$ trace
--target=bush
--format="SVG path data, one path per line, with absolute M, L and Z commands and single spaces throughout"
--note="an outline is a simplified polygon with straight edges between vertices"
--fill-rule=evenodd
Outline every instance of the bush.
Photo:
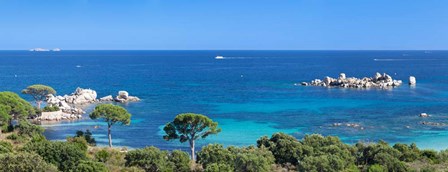
M 0 154 L 4 153 L 8 153 L 13 151 L 13 147 L 11 143 L 4 141 L 0 141 Z
M 437 156 L 438 158 L 437 152 L 434 150 L 424 150 L 421 152 L 421 156 L 424 158 L 426 158 L 430 160 L 435 163 L 438 162 Z
M 208 164 L 207 168 L 203 171 L 206 172 L 233 172 L 234 168 L 231 166 L 227 164 L 211 163 L 213 164 Z
M 42 157 L 33 153 L 20 152 L 18 153 L 14 153 L 0 154 L 0 172 L 8 172 L 17 171 L 15 172 L 24 171 L 39 171 L 52 172 L 56 172 L 58 171 L 56 167 L 55 166 L 44 161 Z
M 412 162 L 418 159 L 420 155 L 421 154 L 419 149 L 418 149 L 414 143 L 409 146 L 405 145 L 407 144 L 402 144 L 398 143 L 396 144 L 392 147 L 402 153 L 399 159 L 402 161 L 408 162 Z
M 297 139 L 292 136 L 282 133 L 277 133 L 272 135 L 272 136 L 269 140 L 269 138 L 265 136 L 257 140 L 257 145 L 259 148 L 263 146 L 269 149 L 273 154 L 276 160 L 276 163 L 280 164 L 284 164 L 289 163 L 295 165 L 297 165 L 301 156 L 303 153 L 303 146 Z
M 44 128 L 41 127 L 30 123 L 29 121 L 25 120 L 19 120 L 19 125 L 17 126 L 18 132 L 19 135 L 29 137 L 43 137 Z
M 102 162 L 104 163 L 108 161 L 111 156 L 111 154 L 109 153 L 110 152 L 104 149 L 102 149 L 97 152 L 96 153 L 94 156 L 97 161 Z
M 175 171 L 180 172 L 186 172 L 190 171 L 190 158 L 189 154 L 183 151 L 177 150 L 173 150 L 175 151 L 172 151 L 169 157 L 169 161 L 173 163 Z
M 105 165 L 102 163 L 90 161 L 80 161 L 80 162 L 73 171 L 74 172 L 106 172 L 108 171 Z
M 368 169 L 368 172 L 387 172 L 387 169 L 381 165 L 377 164 L 373 164 L 375 165 L 371 165 Z
M 272 168 L 274 164 L 275 159 L 271 152 L 264 148 L 260 148 L 249 147 L 245 148 L 241 148 L 236 156 L 235 161 L 235 171 L 248 172 L 266 172 L 271 171 Z
M 86 151 L 81 149 L 78 145 L 73 143 L 67 142 L 60 142 L 44 141 L 39 142 L 30 142 L 26 144 L 23 148 L 24 151 L 36 153 L 42 157 L 46 162 L 51 163 L 57 166 L 59 170 L 64 171 L 68 171 L 74 169 L 80 161 L 86 159 Z
M 208 165 L 211 164 L 217 164 L 221 165 L 226 164 L 231 167 L 233 169 L 236 156 L 231 150 L 232 149 L 238 149 L 236 148 L 230 147 L 226 149 L 222 145 L 218 144 L 209 144 L 209 145 L 202 147 L 202 148 L 197 154 L 197 159 L 198 163 L 202 164 L 204 169 L 207 169 Z
M 139 167 L 149 172 L 150 171 L 173 171 L 173 163 L 169 162 L 168 158 L 168 154 L 169 155 L 167 151 L 162 151 L 155 147 L 145 147 L 147 148 L 133 150 L 128 152 L 125 157 L 126 162 L 126 166 L 130 167 L 135 166 Z
M 58 106 L 47 106 L 43 108 L 42 111 L 45 112 L 52 112 L 59 111 L 60 110 Z

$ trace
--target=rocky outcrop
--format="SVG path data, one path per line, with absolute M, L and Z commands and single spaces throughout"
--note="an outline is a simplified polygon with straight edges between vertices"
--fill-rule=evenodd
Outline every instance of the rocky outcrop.
M 53 112 L 42 112 L 40 116 L 36 118 L 36 119 L 40 121 L 44 120 L 53 121 L 66 120 L 70 120 L 79 119 L 83 117 L 80 115 L 71 114 L 65 113 L 61 110 Z
M 47 104 L 50 106 L 55 106 L 59 107 L 59 108 L 63 113 L 74 114 L 84 114 L 85 112 L 80 108 L 74 107 L 76 106 L 71 106 L 66 102 L 66 98 L 61 96 L 56 96 L 56 97 L 50 94 L 50 95 L 47 96 Z
M 409 85 L 414 86 L 416 85 L 416 78 L 414 76 L 410 76 L 409 79 Z
M 104 102 L 110 101 L 114 101 L 114 97 L 113 99 L 112 95 L 108 95 L 108 96 L 103 97 L 99 99 L 99 101 Z
M 400 80 L 395 80 L 389 75 L 385 73 L 383 74 L 377 73 L 372 77 L 357 78 L 353 77 L 346 77 L 345 73 L 341 73 L 338 78 L 325 77 L 323 80 L 317 79 L 313 80 L 309 83 L 303 83 L 299 84 L 304 86 L 309 85 L 315 86 L 332 87 L 355 88 L 383 88 L 381 89 L 400 86 L 403 82 Z
M 96 91 L 90 89 L 86 89 L 80 88 L 78 87 L 75 91 L 75 92 L 67 96 L 66 94 L 64 97 L 66 102 L 70 104 L 86 104 L 95 103 L 97 100 L 97 95 Z
M 117 102 L 123 103 L 130 102 L 140 101 L 141 100 L 137 97 L 133 96 L 129 96 L 129 93 L 126 91 L 119 91 L 117 96 L 116 96 L 114 100 Z
M 141 101 L 138 97 L 128 95 L 130 94 L 126 91 L 119 91 L 117 96 L 115 98 L 111 95 L 106 96 L 99 99 L 97 99 L 97 94 L 95 90 L 89 89 L 78 88 L 73 93 L 69 95 L 59 96 L 55 96 L 51 94 L 47 96 L 47 104 L 50 106 L 56 106 L 60 108 L 62 114 L 69 114 L 70 118 L 69 117 L 61 118 L 64 116 L 58 115 L 51 115 L 47 117 L 44 117 L 44 120 L 50 120 L 55 119 L 53 120 L 66 119 L 71 119 L 71 115 L 79 115 L 87 113 L 80 107 L 94 103 L 103 102 L 110 102 L 114 101 L 122 103 Z

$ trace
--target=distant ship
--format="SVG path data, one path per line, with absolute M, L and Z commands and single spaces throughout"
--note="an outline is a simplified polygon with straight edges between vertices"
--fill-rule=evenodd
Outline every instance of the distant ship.
M 215 59 L 224 59 L 224 57 L 222 56 L 216 56 Z
M 56 48 L 52 49 L 52 51 L 61 51 L 61 49 L 59 48 Z

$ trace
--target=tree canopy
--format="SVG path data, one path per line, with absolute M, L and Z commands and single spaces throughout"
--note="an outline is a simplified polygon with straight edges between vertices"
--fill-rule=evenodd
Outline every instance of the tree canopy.
M 91 119 L 98 119 L 102 118 L 108 125 L 109 146 L 110 147 L 112 147 L 111 126 L 115 125 L 113 124 L 129 125 L 131 121 L 131 114 L 127 112 L 127 110 L 122 107 L 116 105 L 108 104 L 102 104 L 97 106 L 96 106 L 93 112 L 89 115 Z
M 205 138 L 210 135 L 220 133 L 221 129 L 217 127 L 218 123 L 213 121 L 206 116 L 201 114 L 188 113 L 184 113 L 176 116 L 172 122 L 166 124 L 164 128 L 166 135 L 162 136 L 166 140 L 178 140 L 182 143 L 189 141 L 191 150 L 191 156 L 194 161 L 195 155 L 194 149 L 195 145 L 195 140 L 201 138 Z
M 46 97 L 50 94 L 56 94 L 56 92 L 52 87 L 44 85 L 38 84 L 34 85 L 32 85 L 27 87 L 27 88 L 22 90 L 22 93 L 25 94 L 31 95 L 34 99 L 35 100 L 38 107 L 38 109 L 40 109 L 40 105 L 42 101 L 46 99 Z

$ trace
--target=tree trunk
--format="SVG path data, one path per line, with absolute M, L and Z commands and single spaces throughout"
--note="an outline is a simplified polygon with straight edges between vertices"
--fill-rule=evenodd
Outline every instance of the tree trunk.
M 191 158 L 194 162 L 195 158 L 195 145 L 194 140 L 190 140 L 189 142 L 190 144 L 191 154 Z
M 36 101 L 37 107 L 39 109 L 41 109 L 41 101 Z
M 111 131 L 111 127 L 112 126 L 108 125 L 108 133 L 109 143 L 109 147 L 112 147 L 112 142 Z

